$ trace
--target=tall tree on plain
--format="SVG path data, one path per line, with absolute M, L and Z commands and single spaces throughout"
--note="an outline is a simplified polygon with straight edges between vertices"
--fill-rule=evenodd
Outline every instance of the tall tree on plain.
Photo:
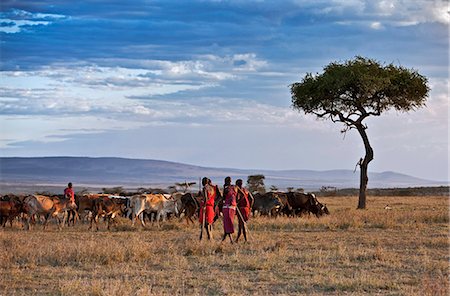
M 368 163 L 373 160 L 374 154 L 366 132 L 367 126 L 363 121 L 370 116 L 379 116 L 384 112 L 390 109 L 405 112 L 415 110 L 425 105 L 429 90 L 427 78 L 421 75 L 415 70 L 392 64 L 383 65 L 372 59 L 357 56 L 352 60 L 341 63 L 333 62 L 324 67 L 323 73 L 315 75 L 308 73 L 300 82 L 291 84 L 292 104 L 293 108 L 306 114 L 313 114 L 322 119 L 328 119 L 334 122 L 340 122 L 344 124 L 343 133 L 355 128 L 359 133 L 365 146 L 365 156 L 357 163 L 360 167 L 360 183 L 358 209 L 364 209 L 366 205 L 366 191 L 368 180 Z
M 262 194 L 264 194 L 266 191 L 264 182 L 265 176 L 261 174 L 257 174 L 259 175 L 249 175 L 247 179 L 247 186 L 249 190 L 251 193 L 258 192 Z

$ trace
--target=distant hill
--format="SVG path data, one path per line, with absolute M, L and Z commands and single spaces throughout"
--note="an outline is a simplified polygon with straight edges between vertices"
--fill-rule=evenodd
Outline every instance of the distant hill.
M 79 186 L 120 186 L 137 187 L 164 186 L 171 185 L 175 182 L 190 181 L 198 181 L 199 177 L 208 176 L 216 183 L 222 184 L 224 176 L 230 176 L 234 179 L 241 178 L 245 181 L 248 175 L 257 174 L 265 174 L 265 182 L 267 186 L 274 185 L 282 189 L 289 187 L 301 187 L 307 190 L 316 190 L 324 186 L 331 186 L 339 188 L 359 188 L 359 173 L 348 170 L 330 170 L 324 171 L 302 170 L 262 170 L 223 168 L 211 168 L 166 161 L 104 157 L 100 158 L 82 157 L 33 157 L 29 158 L 15 157 L 0 157 L 0 183 L 5 184 L 20 184 L 37 185 L 41 184 L 52 185 L 63 185 L 70 181 Z M 369 175 L 369 188 L 381 188 L 448 185 L 448 183 L 421 179 L 399 173 L 391 172 L 376 173 L 372 171 Z

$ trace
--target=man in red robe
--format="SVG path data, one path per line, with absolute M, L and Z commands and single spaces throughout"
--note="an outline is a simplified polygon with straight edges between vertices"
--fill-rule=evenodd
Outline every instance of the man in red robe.
M 236 182 L 237 192 L 237 197 L 238 219 L 238 232 L 236 240 L 237 243 L 242 232 L 245 242 L 247 242 L 247 231 L 246 224 L 249 219 L 250 211 L 251 211 L 252 199 L 251 195 L 246 188 L 242 187 L 243 183 L 242 179 L 238 179 Z
M 204 177 L 202 180 L 203 189 L 202 192 L 203 199 L 200 205 L 199 221 L 201 225 L 200 240 L 202 240 L 203 233 L 203 229 L 206 229 L 208 240 L 212 240 L 212 224 L 214 221 L 215 212 L 214 209 L 214 204 L 216 196 L 216 189 L 208 178 Z
M 64 189 L 64 197 L 69 199 L 72 204 L 75 204 L 75 200 L 74 191 L 72 187 L 72 183 L 70 181 L 68 184 L 68 187 Z
M 231 184 L 231 177 L 226 177 L 225 180 L 223 195 L 224 197 L 223 209 L 222 211 L 223 215 L 223 219 L 224 233 L 222 241 L 226 239 L 227 235 L 230 239 L 230 242 L 233 243 L 231 235 L 234 231 L 234 224 L 233 224 L 236 211 L 236 194 L 237 188 Z

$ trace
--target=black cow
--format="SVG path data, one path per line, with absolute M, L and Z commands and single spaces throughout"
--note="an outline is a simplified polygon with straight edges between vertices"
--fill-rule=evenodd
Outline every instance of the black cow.
M 193 216 L 196 215 L 200 207 L 199 201 L 194 197 L 192 193 L 186 193 L 181 196 L 182 209 L 179 211 L 184 213 L 187 224 L 189 224 L 189 220 L 190 221 L 194 224 Z
M 271 192 L 269 193 L 264 194 L 256 193 L 254 196 L 254 203 L 252 209 L 253 216 L 256 216 L 255 215 L 257 211 L 260 215 L 273 216 L 277 216 L 283 205 L 280 199 L 277 195 Z
M 329 214 L 329 211 L 326 205 L 322 204 L 316 199 L 315 195 L 310 193 L 288 192 L 287 195 L 288 200 L 295 214 L 300 215 L 307 213 L 311 213 L 319 217 L 325 214 Z

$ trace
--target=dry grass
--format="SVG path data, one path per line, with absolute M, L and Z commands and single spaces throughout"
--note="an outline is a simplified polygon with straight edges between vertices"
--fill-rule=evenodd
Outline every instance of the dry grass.
M 265 295 L 282 294 L 335 295 L 449 295 L 449 199 L 445 197 L 384 197 L 368 198 L 368 210 L 355 210 L 356 198 L 348 198 L 322 198 L 330 210 L 332 215 L 322 218 L 258 218 L 250 221 L 251 242 L 238 244 L 220 243 L 221 223 L 217 223 L 212 242 L 198 242 L 198 225 L 187 227 L 183 222 L 171 221 L 161 227 L 133 228 L 124 219 L 112 232 L 106 232 L 104 224 L 99 232 L 88 232 L 86 224 L 58 231 L 56 225 L 51 225 L 46 232 L 39 225 L 31 232 L 22 231 L 18 224 L 0 231 L 0 295 L 204 295 Z M 387 203 L 393 210 L 384 210 Z

